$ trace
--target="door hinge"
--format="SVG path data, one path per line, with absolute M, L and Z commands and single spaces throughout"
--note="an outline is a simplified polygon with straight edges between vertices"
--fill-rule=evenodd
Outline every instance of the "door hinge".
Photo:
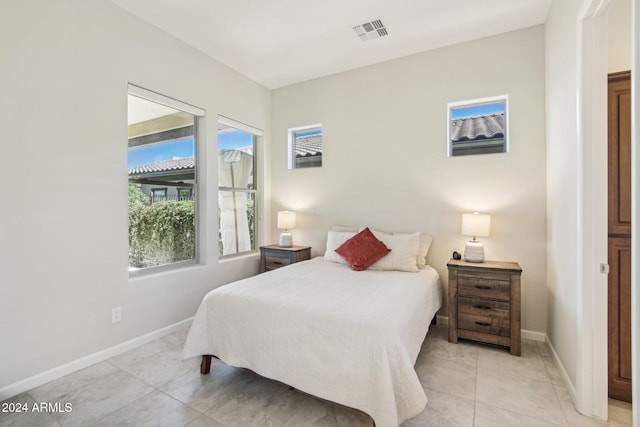
M 610 269 L 608 264 L 606 263 L 601 263 L 600 266 L 599 271 L 600 269 L 600 273 L 605 274 L 609 274 Z

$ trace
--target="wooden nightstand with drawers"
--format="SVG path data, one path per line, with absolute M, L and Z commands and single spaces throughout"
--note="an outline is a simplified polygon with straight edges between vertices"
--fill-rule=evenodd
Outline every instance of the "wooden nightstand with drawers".
M 269 245 L 260 247 L 261 256 L 260 259 L 260 273 L 272 270 L 298 262 L 310 259 L 311 251 L 311 247 L 307 246 L 295 246 L 287 248 L 280 247 L 279 245 Z
M 449 341 L 455 343 L 461 338 L 509 347 L 512 355 L 521 355 L 521 319 L 521 267 L 515 262 L 486 261 L 482 263 L 474 263 L 452 259 L 447 263 L 449 278 L 448 282 L 449 300 Z

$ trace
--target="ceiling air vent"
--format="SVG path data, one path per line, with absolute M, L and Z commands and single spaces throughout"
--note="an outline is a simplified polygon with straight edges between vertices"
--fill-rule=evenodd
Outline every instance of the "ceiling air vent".
M 357 25 L 352 28 L 356 33 L 360 40 L 365 41 L 374 39 L 388 35 L 388 31 L 381 18 L 379 18 L 374 20 L 365 22 Z

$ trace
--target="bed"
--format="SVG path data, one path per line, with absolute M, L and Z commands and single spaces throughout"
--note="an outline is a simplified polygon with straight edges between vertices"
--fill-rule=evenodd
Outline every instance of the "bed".
M 184 347 L 184 359 L 203 355 L 202 371 L 208 371 L 207 360 L 213 355 L 228 365 L 250 369 L 260 375 L 277 380 L 309 394 L 363 411 L 372 417 L 377 427 L 396 426 L 421 412 L 427 403 L 427 398 L 415 371 L 414 366 L 431 321 L 440 307 L 442 298 L 437 271 L 428 266 L 413 272 L 378 270 L 355 271 L 343 263 L 331 262 L 321 256 L 223 286 L 212 291 L 205 296 L 195 316 Z

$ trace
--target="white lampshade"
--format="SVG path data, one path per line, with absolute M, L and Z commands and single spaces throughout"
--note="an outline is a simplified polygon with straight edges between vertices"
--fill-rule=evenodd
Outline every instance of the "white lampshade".
M 462 215 L 462 234 L 467 236 L 480 237 L 485 237 L 490 236 L 490 224 L 491 216 L 489 215 L 476 213 L 466 213 Z
M 288 230 L 295 228 L 296 224 L 296 213 L 291 211 L 279 211 L 277 218 L 277 228 L 286 230 L 280 235 L 279 244 L 280 247 L 293 247 L 292 235 Z
M 469 262 L 484 262 L 484 245 L 475 238 L 479 236 L 485 237 L 490 235 L 490 215 L 476 213 L 467 213 L 462 215 L 462 234 L 473 237 L 474 238 L 465 245 L 464 259 Z
M 277 228 L 287 230 L 294 229 L 296 225 L 296 213 L 291 211 L 279 211 L 277 218 Z

